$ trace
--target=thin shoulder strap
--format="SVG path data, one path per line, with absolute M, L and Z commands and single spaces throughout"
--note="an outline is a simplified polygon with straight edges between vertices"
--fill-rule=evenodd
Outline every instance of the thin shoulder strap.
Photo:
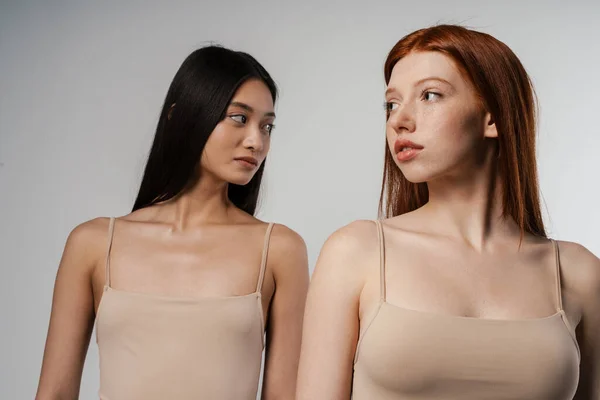
M 555 240 L 551 239 L 554 249 L 555 257 L 556 273 L 555 273 L 557 301 L 558 311 L 563 311 L 562 298 L 561 288 L 560 267 L 560 257 L 558 244 Z
M 108 231 L 108 242 L 106 255 L 105 270 L 105 286 L 110 287 L 110 254 L 112 245 L 114 229 L 115 222 L 115 218 L 111 216 Z
M 378 231 L 379 252 L 380 254 L 379 258 L 380 262 L 380 301 L 385 303 L 386 299 L 386 295 L 385 272 L 385 241 L 382 224 L 380 220 L 375 220 Z
M 259 293 L 261 292 L 263 282 L 267 263 L 267 258 L 269 246 L 270 238 L 274 223 L 270 223 L 266 231 L 264 239 L 264 244 L 262 253 L 262 257 L 259 276 L 257 286 L 256 292 Z

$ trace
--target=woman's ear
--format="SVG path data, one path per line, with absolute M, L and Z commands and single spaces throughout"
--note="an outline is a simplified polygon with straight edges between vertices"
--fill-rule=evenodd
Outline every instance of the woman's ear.
M 498 134 L 494 120 L 489 112 L 486 112 L 485 117 L 484 137 L 489 138 L 497 138 Z

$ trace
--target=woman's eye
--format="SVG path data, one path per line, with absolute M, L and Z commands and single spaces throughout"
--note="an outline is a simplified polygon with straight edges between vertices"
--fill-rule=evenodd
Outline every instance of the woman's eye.
M 423 96 L 424 100 L 429 101 L 435 100 L 441 96 L 439 93 L 437 93 L 429 91 L 425 91 L 423 94 Z
M 397 109 L 398 105 L 398 103 L 394 102 L 386 102 L 385 105 L 385 109 L 388 113 Z
M 263 128 L 263 129 L 266 133 L 271 134 L 272 130 L 274 129 L 274 125 L 272 124 L 266 124 Z
M 239 123 L 244 124 L 247 122 L 247 118 L 245 115 L 239 114 L 237 115 L 231 115 L 230 118 L 235 121 Z

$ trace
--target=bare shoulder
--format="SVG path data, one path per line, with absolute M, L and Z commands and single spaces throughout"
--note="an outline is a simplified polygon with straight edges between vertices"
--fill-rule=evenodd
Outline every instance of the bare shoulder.
M 565 284 L 580 300 L 582 305 L 593 305 L 597 311 L 600 311 L 600 259 L 589 250 L 582 245 L 577 243 L 565 241 L 558 241 L 560 254 L 561 270 Z
M 306 251 L 306 246 L 304 241 L 300 234 L 285 225 L 277 223 L 273 225 L 270 242 L 272 247 L 273 247 L 278 251 Z
M 105 244 L 108 234 L 109 218 L 100 217 L 78 224 L 70 233 L 67 240 L 67 246 L 75 247 L 81 250 L 86 250 L 91 252 L 101 247 L 100 244 Z
M 91 273 L 94 267 L 104 254 L 106 247 L 108 234 L 109 218 L 98 217 L 82 223 L 76 226 L 70 233 L 66 241 L 61 264 L 61 268 L 65 268 L 70 269 L 74 268 L 78 269 L 82 268 L 86 269 Z
M 345 283 L 357 288 L 362 288 L 368 268 L 378 256 L 378 245 L 377 226 L 373 221 L 365 220 L 357 220 L 337 230 L 330 235 L 322 247 L 314 274 L 317 277 L 323 276 L 327 280 L 334 280 L 341 284 Z
M 340 253 L 346 257 L 352 258 L 363 255 L 366 252 L 371 252 L 377 242 L 377 229 L 376 225 L 373 221 L 365 220 L 357 220 L 337 230 L 329 236 L 323 247 L 323 251 Z
M 306 264 L 307 256 L 307 250 L 305 242 L 300 234 L 283 224 L 274 224 L 271 234 L 269 246 L 269 258 L 277 265 L 291 265 Z M 292 260 L 300 261 L 302 263 L 291 263 Z

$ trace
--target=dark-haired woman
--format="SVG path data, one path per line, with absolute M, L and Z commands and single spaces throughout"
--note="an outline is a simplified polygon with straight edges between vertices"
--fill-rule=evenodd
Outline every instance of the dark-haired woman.
M 306 248 L 300 236 L 285 226 L 266 223 L 254 217 L 275 117 L 276 85 L 265 69 L 250 55 L 211 45 L 195 51 L 183 62 L 167 93 L 137 199 L 131 213 L 120 218 L 97 218 L 77 226 L 68 238 L 57 275 L 37 399 L 77 399 L 84 361 L 94 323 L 100 358 L 100 398 L 108 400 L 129 399 L 255 399 L 258 391 L 262 352 L 265 348 L 264 399 L 294 397 L 303 310 L 308 281 Z

